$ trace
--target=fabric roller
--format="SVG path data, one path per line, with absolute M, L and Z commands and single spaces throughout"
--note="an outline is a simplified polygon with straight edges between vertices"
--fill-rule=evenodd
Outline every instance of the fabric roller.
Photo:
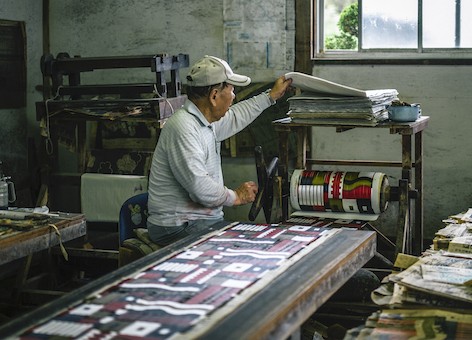
M 379 172 L 349 172 L 306 170 L 295 169 L 292 175 L 290 185 L 290 199 L 292 207 L 295 211 L 293 215 L 337 217 L 342 217 L 357 218 L 369 220 L 375 220 L 379 215 L 387 209 L 390 189 L 387 176 Z

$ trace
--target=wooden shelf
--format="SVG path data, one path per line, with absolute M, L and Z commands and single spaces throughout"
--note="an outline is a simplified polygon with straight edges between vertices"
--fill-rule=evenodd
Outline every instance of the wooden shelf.
M 309 165 L 314 164 L 356 166 L 376 166 L 401 168 L 401 177 L 398 188 L 395 189 L 399 203 L 399 215 L 397 223 L 396 253 L 400 252 L 408 254 L 420 255 L 423 250 L 423 158 L 423 148 L 422 133 L 429 123 L 429 116 L 422 116 L 417 121 L 404 123 L 386 121 L 374 126 L 360 126 L 328 124 L 318 124 L 311 122 L 292 122 L 290 118 L 273 121 L 273 125 L 279 136 L 279 157 L 280 161 L 278 172 L 282 179 L 282 217 L 285 221 L 289 216 L 289 195 L 290 191 L 288 174 L 289 168 L 289 134 L 295 133 L 297 142 L 295 166 L 296 169 L 304 169 Z M 386 129 L 391 134 L 401 134 L 401 162 L 395 161 L 347 160 L 325 160 L 307 159 L 307 152 L 308 128 L 315 127 L 326 128 L 335 128 L 336 133 L 341 133 L 348 130 L 361 128 L 374 129 Z M 414 218 L 410 216 L 412 212 L 411 199 L 414 199 Z M 412 147 L 414 143 L 414 155 L 412 155 Z

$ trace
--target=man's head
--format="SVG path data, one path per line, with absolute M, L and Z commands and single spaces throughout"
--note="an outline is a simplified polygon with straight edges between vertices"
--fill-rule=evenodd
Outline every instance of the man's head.
M 235 97 L 234 90 L 234 86 L 247 86 L 252 80 L 248 77 L 243 75 L 235 74 L 225 60 L 210 56 L 205 56 L 193 65 L 187 77 L 187 85 L 186 92 L 188 97 L 200 110 L 210 123 L 217 121 L 225 115 L 232 103 Z
M 243 75 L 235 74 L 226 61 L 216 57 L 207 55 L 195 63 L 191 68 L 187 76 L 187 85 L 193 87 L 204 87 L 218 84 L 226 82 L 227 83 L 236 86 L 246 86 L 250 84 L 251 80 L 249 77 Z

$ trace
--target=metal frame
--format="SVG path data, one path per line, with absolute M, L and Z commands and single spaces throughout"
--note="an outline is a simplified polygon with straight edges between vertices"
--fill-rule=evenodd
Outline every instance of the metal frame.
M 297 139 L 296 161 L 294 165 L 296 169 L 303 169 L 308 165 L 318 164 L 329 165 L 349 165 L 368 166 L 401 167 L 401 177 L 398 187 L 392 187 L 390 200 L 399 202 L 399 215 L 397 225 L 396 248 L 395 256 L 399 252 L 409 254 L 420 255 L 423 250 L 423 160 L 423 151 L 422 132 L 428 125 L 429 117 L 423 116 L 415 122 L 405 123 L 384 122 L 374 127 L 358 126 L 326 125 L 319 125 L 311 123 L 294 123 L 287 119 L 278 120 L 273 122 L 275 129 L 278 133 L 279 139 L 279 156 L 280 160 L 278 172 L 282 179 L 282 217 L 285 221 L 289 216 L 289 177 L 288 173 L 289 155 L 288 141 L 290 132 L 295 132 Z M 402 161 L 338 160 L 328 160 L 308 159 L 306 149 L 308 134 L 308 128 L 313 126 L 322 127 L 334 127 L 338 133 L 355 128 L 383 128 L 389 130 L 390 134 L 401 134 L 401 149 Z M 412 218 L 412 206 L 411 202 L 414 198 L 414 217 Z M 414 142 L 414 159 L 412 153 L 412 146 Z M 414 177 L 414 185 L 412 180 Z

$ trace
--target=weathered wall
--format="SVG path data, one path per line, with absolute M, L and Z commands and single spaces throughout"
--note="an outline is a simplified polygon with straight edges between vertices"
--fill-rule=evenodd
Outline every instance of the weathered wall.
M 191 2 L 182 0 L 170 1 L 141 1 L 137 0 L 127 1 L 103 1 L 89 0 L 81 1 L 65 0 L 52 0 L 50 9 L 51 53 L 66 52 L 72 55 L 93 56 L 136 55 L 160 53 L 174 54 L 191 52 L 192 56 L 200 56 L 206 53 L 222 55 L 223 49 L 223 29 L 222 24 L 223 6 L 221 1 L 205 2 Z
M 37 135 L 37 123 L 35 117 L 34 103 L 42 98 L 41 93 L 36 90 L 36 86 L 42 84 L 42 80 L 39 66 L 39 62 L 42 52 L 42 12 L 41 1 L 21 0 L 2 0 L 0 4 L 0 19 L 19 21 L 24 21 L 25 23 L 27 46 L 26 44 L 27 76 L 27 106 L 16 109 L 6 109 L 0 110 L 0 160 L 3 161 L 6 175 L 11 176 L 19 191 L 28 186 L 29 174 L 27 168 L 27 137 Z
M 132 1 L 60 0 L 51 0 L 50 10 L 51 52 L 54 56 L 61 52 L 86 57 L 124 55 L 144 55 L 160 53 L 174 54 L 183 53 L 189 54 L 191 64 L 206 54 L 222 57 L 229 61 L 234 69 L 249 74 L 256 81 L 268 81 L 293 68 L 294 34 L 293 0 L 275 0 L 268 7 L 266 1 L 200 1 L 196 2 L 180 0 L 170 2 L 166 1 L 136 0 Z

